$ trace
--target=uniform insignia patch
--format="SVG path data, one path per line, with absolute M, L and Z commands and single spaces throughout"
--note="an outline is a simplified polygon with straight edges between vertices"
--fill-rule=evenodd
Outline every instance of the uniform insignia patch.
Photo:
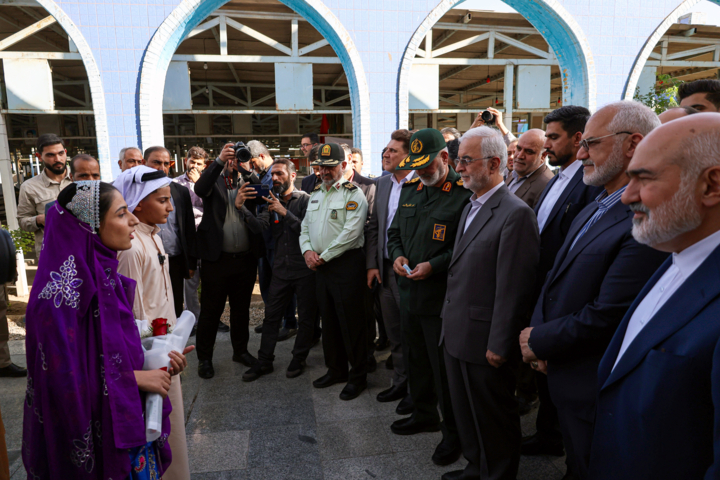
M 444 225 L 435 224 L 433 230 L 433 234 L 432 239 L 435 240 L 444 241 L 446 232 L 446 226 Z
M 336 210 L 332 210 L 331 213 L 330 218 L 333 219 L 337 219 L 337 212 Z
M 351 211 L 355 210 L 359 207 L 358 206 L 357 202 L 351 201 L 346 204 L 346 210 Z
M 405 181 L 405 185 L 409 185 L 417 182 L 420 181 L 419 177 L 418 177 L 413 178 L 413 179 L 406 182 Z
M 345 182 L 347 183 L 344 183 L 345 188 L 352 190 L 358 188 L 357 186 L 350 182 Z
M 408 156 L 400 162 L 399 167 L 403 167 L 410 161 L 409 156 Z
M 403 204 L 402 207 L 414 207 L 417 205 L 413 204 Z
M 323 184 L 321 183 L 320 183 L 316 185 L 313 190 L 314 191 L 320 190 Z
M 447 182 L 443 185 L 442 190 L 444 192 L 449 192 L 451 189 L 451 182 Z
M 322 150 L 321 155 L 325 156 L 331 154 L 331 146 L 328 144 L 327 144 L 323 146 Z
M 416 138 L 412 143 L 411 146 L 411 153 L 416 154 L 420 153 L 421 152 L 423 148 L 423 144 L 420 140 Z
M 421 183 L 419 183 L 417 189 L 417 191 L 421 191 L 423 187 L 423 184 Z
M 463 186 L 464 184 L 463 180 L 461 179 L 460 179 L 455 183 L 459 186 Z

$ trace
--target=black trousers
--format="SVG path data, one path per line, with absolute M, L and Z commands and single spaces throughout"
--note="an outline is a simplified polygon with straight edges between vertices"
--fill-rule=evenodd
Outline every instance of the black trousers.
M 182 314 L 184 301 L 184 283 L 186 272 L 184 269 L 184 260 L 181 254 L 176 256 L 169 257 L 169 273 L 174 300 L 174 307 L 177 318 Z
M 540 402 L 536 422 L 537 435 L 542 441 L 552 445 L 562 445 L 562 435 L 560 429 L 557 410 L 550 396 L 547 381 L 547 375 L 539 372 L 535 372 L 538 395 Z
M 515 374 L 509 365 L 505 364 L 499 368 L 465 362 L 452 356 L 445 350 L 445 361 L 453 410 L 455 412 L 463 454 L 468 461 L 463 478 L 489 480 L 515 480 L 518 472 L 520 457 L 521 432 L 518 406 L 514 394 L 516 385 Z
M 261 341 L 258 357 L 260 362 L 267 364 L 272 364 L 279 330 L 288 307 L 292 303 L 293 297 L 297 295 L 297 308 L 299 320 L 299 326 L 293 350 L 293 357 L 300 360 L 305 360 L 309 353 L 314 335 L 315 319 L 318 311 L 316 289 L 315 274 L 292 280 L 281 279 L 275 271 L 269 285 Z
M 213 352 L 217 330 L 227 299 L 230 305 L 230 334 L 234 354 L 239 355 L 247 352 L 247 346 L 249 338 L 249 310 L 253 289 L 257 274 L 257 258 L 253 253 L 248 252 L 240 254 L 232 254 L 222 253 L 218 261 L 214 262 L 203 260 L 203 267 L 201 271 L 202 289 L 201 294 L 201 310 L 198 325 L 196 343 L 197 353 L 199 361 L 212 360 Z
M 442 319 L 438 316 L 411 315 L 401 304 L 402 350 L 407 359 L 406 364 L 408 371 L 408 384 L 415 409 L 413 415 L 413 419 L 418 422 L 439 422 L 438 404 L 442 415 L 441 429 L 445 440 L 457 445 L 459 441 L 457 428 L 450 398 L 443 348 L 439 346 L 442 324 Z
M 322 316 L 323 326 L 322 334 L 325 362 L 330 374 L 340 377 L 348 376 L 348 383 L 360 385 L 366 383 L 368 354 L 367 327 L 367 318 L 365 312 L 365 303 L 362 291 L 367 288 L 366 279 L 365 258 L 360 249 L 352 249 L 317 269 L 316 274 L 316 288 L 318 304 Z M 348 371 L 348 361 L 352 368 Z

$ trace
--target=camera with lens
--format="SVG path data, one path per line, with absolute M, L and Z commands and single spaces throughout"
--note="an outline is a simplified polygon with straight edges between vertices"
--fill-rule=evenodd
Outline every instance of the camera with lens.
M 494 125 L 496 121 L 496 116 L 492 113 L 491 112 L 486 110 L 482 112 L 481 117 L 485 124 L 489 126 L 490 125 Z
M 245 163 L 249 161 L 253 157 L 250 151 L 247 147 L 243 142 L 237 142 L 233 147 L 238 164 L 239 163 Z

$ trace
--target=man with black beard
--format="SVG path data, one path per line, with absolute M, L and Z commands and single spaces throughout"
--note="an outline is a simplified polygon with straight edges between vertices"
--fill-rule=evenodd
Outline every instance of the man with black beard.
M 67 167 L 67 152 L 63 140 L 54 134 L 44 134 L 37 138 L 35 156 L 41 161 L 44 168 L 42 173 L 38 174 L 22 183 L 20 190 L 17 211 L 17 218 L 21 229 L 26 231 L 35 233 L 35 250 L 38 261 L 42 247 L 45 221 L 45 206 L 50 203 L 56 201 L 60 191 L 73 182 Z
M 272 165 L 273 193 L 266 199 L 269 207 L 259 214 L 259 219 L 271 233 L 274 240 L 275 250 L 272 267 L 272 275 L 268 289 L 267 301 L 260 348 L 258 354 L 259 362 L 250 368 L 242 377 L 245 382 L 253 381 L 273 371 L 274 352 L 282 319 L 286 310 L 296 295 L 300 327 L 297 334 L 293 351 L 293 358 L 285 373 L 289 379 L 298 376 L 303 372 L 314 334 L 314 325 L 318 307 L 315 286 L 315 274 L 307 265 L 300 249 L 299 236 L 310 197 L 307 193 L 294 189 L 296 174 L 294 163 L 286 159 L 276 159 Z

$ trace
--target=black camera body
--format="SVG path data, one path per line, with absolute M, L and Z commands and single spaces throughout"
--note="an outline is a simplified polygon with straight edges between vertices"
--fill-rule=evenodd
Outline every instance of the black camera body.
M 249 161 L 253 157 L 250 151 L 247 147 L 243 142 L 237 142 L 233 147 L 235 154 L 236 160 L 240 163 L 245 163 Z
M 489 126 L 490 125 L 494 125 L 496 121 L 496 116 L 487 110 L 482 112 L 481 117 L 485 124 Z

